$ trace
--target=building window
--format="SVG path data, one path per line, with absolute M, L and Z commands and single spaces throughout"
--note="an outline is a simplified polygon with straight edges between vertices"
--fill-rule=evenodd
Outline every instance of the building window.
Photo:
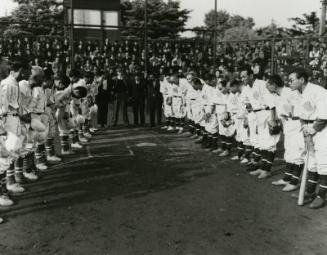
M 118 12 L 116 11 L 103 11 L 103 25 L 110 26 L 118 26 Z M 107 27 L 104 29 L 109 30 L 117 30 L 117 28 L 113 28 Z
M 101 11 L 99 10 L 76 9 L 75 9 L 74 10 L 74 28 L 80 28 L 95 29 L 99 29 L 99 27 L 93 27 L 77 26 L 80 25 L 93 25 L 100 26 L 101 24 Z M 69 9 L 68 11 L 69 23 L 71 23 L 71 13 Z

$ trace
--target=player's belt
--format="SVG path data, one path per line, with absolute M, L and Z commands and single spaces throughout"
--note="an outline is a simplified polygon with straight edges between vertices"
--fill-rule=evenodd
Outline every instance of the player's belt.
M 270 110 L 270 108 L 268 107 L 265 108 L 253 110 L 253 112 L 257 112 Z
M 197 100 L 192 98 L 189 100 L 193 101 Z
M 183 96 L 174 96 L 176 95 L 172 96 L 176 98 L 181 98 Z
M 17 117 L 19 116 L 18 113 L 6 113 L 1 115 L 0 114 L 0 119 L 4 118 L 8 116 L 12 116 Z
M 300 117 L 286 117 L 287 120 L 300 120 Z
M 303 122 L 303 124 L 312 124 L 316 121 L 314 120 L 309 120 L 301 119 L 301 122 Z
M 32 114 L 41 115 L 45 113 L 36 112 L 32 112 Z

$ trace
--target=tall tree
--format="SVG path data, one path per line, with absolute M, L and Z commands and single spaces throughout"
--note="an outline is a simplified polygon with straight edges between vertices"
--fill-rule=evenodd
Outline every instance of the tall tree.
M 289 20 L 293 22 L 292 28 L 296 31 L 303 33 L 314 33 L 318 32 L 319 26 L 319 17 L 318 17 L 316 12 L 311 12 L 308 14 L 303 14 L 302 17 L 298 17 L 290 18 Z
M 9 17 L 11 24 L 10 23 L 4 31 L 4 35 L 10 35 L 12 36 L 25 34 L 28 35 L 63 35 L 63 7 L 62 0 L 13 0 L 19 4 L 17 8 L 13 11 L 11 16 Z
M 173 1 L 171 0 L 166 3 L 162 0 L 148 0 L 148 35 L 150 38 L 173 37 L 178 37 L 179 32 L 183 30 L 188 19 L 190 11 L 186 9 L 181 9 L 179 1 Z M 126 26 L 137 27 L 144 28 L 145 0 L 136 0 L 134 1 L 123 1 L 121 5 L 122 7 L 122 23 Z M 135 36 L 142 37 L 143 33 L 143 29 L 128 29 L 122 32 L 124 36 Z

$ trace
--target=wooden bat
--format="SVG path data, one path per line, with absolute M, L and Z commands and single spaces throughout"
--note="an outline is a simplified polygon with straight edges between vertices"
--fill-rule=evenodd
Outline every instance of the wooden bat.
M 306 142 L 306 153 L 305 162 L 303 170 L 301 182 L 298 199 L 298 204 L 299 206 L 303 206 L 304 202 L 304 198 L 306 186 L 307 181 L 308 169 L 308 165 L 309 159 L 310 147 L 309 142 L 310 141 Z

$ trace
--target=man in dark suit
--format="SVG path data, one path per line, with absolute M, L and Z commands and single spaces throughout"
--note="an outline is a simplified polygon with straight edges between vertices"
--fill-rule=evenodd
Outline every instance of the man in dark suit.
M 131 81 L 130 86 L 130 101 L 133 108 L 134 123 L 135 127 L 139 125 L 139 118 L 141 126 L 144 126 L 145 122 L 145 103 L 147 90 L 146 85 L 146 81 L 141 79 L 141 76 L 137 73 Z
M 160 82 L 158 78 L 155 78 L 153 74 L 150 74 L 148 79 L 147 82 L 147 93 L 148 109 L 150 117 L 150 126 L 153 127 L 155 126 L 155 116 L 157 119 L 157 124 L 161 126 L 162 110 L 162 97 L 160 91 Z
M 107 126 L 108 122 L 107 118 L 108 116 L 108 111 L 110 96 L 110 91 L 109 89 L 112 82 L 112 77 L 108 74 L 106 74 L 99 85 L 98 89 L 98 93 L 96 97 L 96 103 L 98 106 L 98 124 L 103 128 Z
M 113 81 L 113 85 L 112 89 L 114 100 L 113 122 L 113 126 L 116 126 L 118 122 L 119 118 L 119 112 L 121 108 L 122 110 L 122 115 L 125 126 L 128 126 L 129 124 L 127 109 L 128 99 L 128 86 L 121 69 L 117 69 L 117 75 Z

